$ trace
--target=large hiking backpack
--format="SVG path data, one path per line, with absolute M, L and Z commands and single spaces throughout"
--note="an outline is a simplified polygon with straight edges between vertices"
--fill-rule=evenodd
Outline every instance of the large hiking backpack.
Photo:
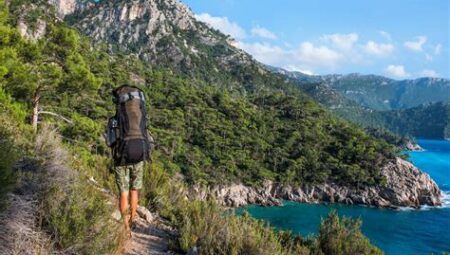
M 126 165 L 138 163 L 149 159 L 151 151 L 154 147 L 154 143 L 153 139 L 147 130 L 147 116 L 144 93 L 138 88 L 133 86 L 124 85 L 118 88 L 113 91 L 113 101 L 116 105 L 116 115 L 108 120 L 108 127 L 106 137 L 107 145 L 112 148 L 112 152 L 115 165 Z

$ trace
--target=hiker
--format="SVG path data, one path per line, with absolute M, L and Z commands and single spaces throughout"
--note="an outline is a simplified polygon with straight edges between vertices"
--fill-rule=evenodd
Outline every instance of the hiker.
M 109 119 L 106 135 L 106 141 L 112 152 L 113 166 L 116 183 L 120 192 L 120 200 L 119 207 L 126 230 L 131 235 L 130 229 L 132 228 L 136 217 L 138 202 L 138 193 L 142 188 L 144 165 L 150 158 L 150 153 L 153 148 L 153 139 L 147 130 L 147 115 L 145 103 L 145 97 L 143 91 L 136 87 L 127 85 L 123 85 L 113 90 L 113 101 L 116 106 L 116 114 Z M 128 216 L 128 205 L 130 205 L 131 212 Z

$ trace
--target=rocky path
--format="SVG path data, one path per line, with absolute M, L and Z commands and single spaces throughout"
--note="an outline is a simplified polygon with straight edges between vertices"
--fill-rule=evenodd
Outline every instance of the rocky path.
M 137 212 L 138 216 L 136 223 L 132 230 L 132 236 L 125 244 L 122 250 L 119 254 L 128 255 L 155 255 L 176 254 L 169 250 L 169 242 L 174 236 L 174 230 L 167 225 L 160 217 L 155 214 L 153 214 L 146 208 L 142 206 L 138 206 Z M 88 179 L 95 187 L 109 197 L 109 204 L 117 204 L 117 199 L 110 190 L 103 189 L 92 177 Z M 122 222 L 120 212 L 116 209 L 111 216 L 120 223 Z
M 169 251 L 169 241 L 173 235 L 173 231 L 159 218 L 154 216 L 149 212 L 143 208 L 140 207 L 138 211 L 139 217 L 134 228 L 132 230 L 132 237 L 125 245 L 123 251 L 124 255 L 156 255 L 175 254 Z

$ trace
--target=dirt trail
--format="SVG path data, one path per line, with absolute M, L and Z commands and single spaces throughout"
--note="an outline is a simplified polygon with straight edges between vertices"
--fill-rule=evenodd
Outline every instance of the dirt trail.
M 168 226 L 159 216 L 150 212 L 149 210 L 142 206 L 138 206 L 136 223 L 132 230 L 132 237 L 127 241 L 122 250 L 121 254 L 126 255 L 156 255 L 177 254 L 169 250 L 169 242 L 175 235 L 173 229 Z M 109 204 L 117 204 L 117 199 L 112 192 L 103 188 L 91 177 L 89 180 L 94 186 L 110 198 Z M 111 216 L 120 223 L 122 222 L 119 210 L 117 208 Z
M 163 223 L 161 219 L 155 218 L 152 220 L 150 222 L 142 217 L 138 217 L 136 224 L 132 231 L 132 237 L 125 246 L 123 252 L 124 255 L 156 255 L 175 254 L 169 251 L 169 241 L 173 235 L 172 230 Z

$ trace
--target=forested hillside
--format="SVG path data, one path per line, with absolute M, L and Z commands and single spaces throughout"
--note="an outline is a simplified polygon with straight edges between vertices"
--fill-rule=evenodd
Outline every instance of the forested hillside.
M 88 150 L 107 154 L 101 136 L 106 118 L 113 108 L 109 98 L 110 88 L 130 81 L 130 77 L 138 83 L 149 84 L 143 87 L 149 98 L 151 130 L 157 138 L 160 155 L 172 173 L 181 172 L 192 182 L 216 183 L 241 182 L 252 185 L 268 179 L 291 183 L 319 183 L 331 181 L 349 185 L 361 183 L 374 185 L 382 182 L 379 169 L 396 155 L 391 146 L 381 141 L 373 139 L 357 127 L 333 117 L 310 99 L 276 76 L 258 71 L 258 64 L 250 62 L 222 74 L 230 79 L 218 80 L 211 85 L 204 81 L 153 68 L 131 56 L 112 57 L 104 52 L 93 50 L 86 39 L 62 24 L 57 26 L 48 23 L 46 36 L 32 44 L 22 41 L 15 32 L 11 32 L 7 54 L 13 56 L 4 67 L 3 88 L 16 99 L 33 107 L 37 96 L 41 111 L 55 113 L 71 120 L 73 124 L 59 121 L 61 132 L 67 139 L 83 143 Z M 12 12 L 20 12 L 22 7 L 11 6 Z M 240 88 L 232 88 L 228 82 L 240 84 Z M 42 120 L 55 117 L 41 114 Z M 239 74 L 232 71 L 239 68 Z M 39 12 L 38 6 L 33 12 Z
M 423 105 L 408 109 L 396 111 L 383 112 L 383 116 L 388 127 L 395 132 L 400 133 L 406 133 L 418 137 L 436 139 L 446 139 L 450 138 L 450 103 L 434 103 L 436 104 Z

